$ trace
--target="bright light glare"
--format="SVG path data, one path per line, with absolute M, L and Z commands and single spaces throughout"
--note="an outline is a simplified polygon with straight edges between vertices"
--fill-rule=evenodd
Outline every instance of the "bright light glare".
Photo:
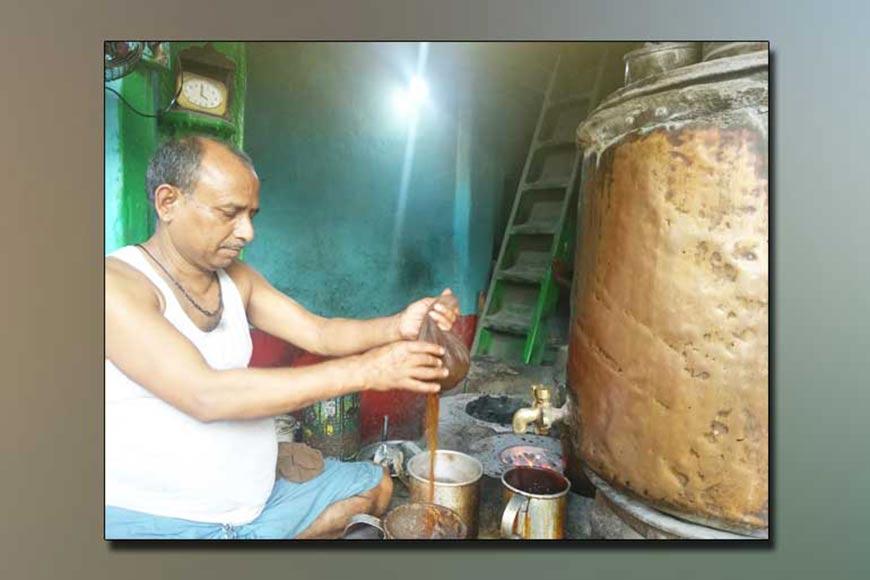
M 395 90 L 393 97 L 393 104 L 397 112 L 403 117 L 409 114 L 412 108 L 411 100 L 406 90 L 402 89 Z
M 418 106 L 422 104 L 427 100 L 428 94 L 428 88 L 425 81 L 420 76 L 416 76 L 411 79 L 408 91 L 410 99 Z
M 419 75 L 412 78 L 408 87 L 403 89 L 398 89 L 393 96 L 393 103 L 396 110 L 402 116 L 416 115 L 421 107 L 428 99 L 428 88 L 425 81 Z

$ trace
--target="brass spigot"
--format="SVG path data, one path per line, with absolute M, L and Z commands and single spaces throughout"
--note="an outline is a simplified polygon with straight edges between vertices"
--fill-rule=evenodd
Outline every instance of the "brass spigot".
M 534 424 L 534 433 L 541 435 L 547 435 L 550 429 L 557 417 L 551 403 L 551 393 L 549 387 L 542 385 L 532 385 L 532 392 L 535 406 L 527 408 L 521 408 L 514 413 L 512 420 L 513 433 L 520 434 L 524 434 L 530 424 Z

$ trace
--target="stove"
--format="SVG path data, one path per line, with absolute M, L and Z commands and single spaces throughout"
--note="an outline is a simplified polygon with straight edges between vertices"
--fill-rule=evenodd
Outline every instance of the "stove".
M 561 472 L 563 468 L 561 455 L 550 451 L 540 446 L 526 445 L 516 445 L 502 450 L 499 456 L 503 464 L 509 467 L 514 466 L 521 466 L 542 467 Z
M 564 469 L 561 450 L 561 444 L 559 440 L 551 437 L 529 434 L 518 435 L 511 433 L 499 434 L 476 441 L 469 445 L 468 452 L 482 462 L 486 476 L 498 479 L 511 467 L 519 465 L 529 465 L 549 468 L 561 473 Z
M 503 395 L 499 396 L 493 396 L 484 394 L 473 399 L 466 404 L 465 408 L 465 412 L 472 417 L 486 423 L 493 423 L 505 426 L 510 426 L 515 412 L 521 408 L 531 405 L 522 398 Z
M 590 536 L 595 539 L 711 539 L 715 540 L 730 539 L 750 540 L 767 538 L 767 532 L 753 532 L 746 534 L 709 527 L 699 523 L 686 520 L 671 514 L 658 511 L 632 495 L 613 488 L 587 467 L 583 470 L 598 491 L 590 516 Z
M 487 430 L 491 433 L 512 433 L 511 421 L 513 410 L 531 405 L 525 398 L 513 396 L 490 396 L 477 393 L 468 393 L 442 397 L 440 403 L 440 414 L 439 423 L 443 425 L 456 425 L 469 426 L 473 425 Z M 494 408 L 492 404 L 499 413 L 490 413 Z

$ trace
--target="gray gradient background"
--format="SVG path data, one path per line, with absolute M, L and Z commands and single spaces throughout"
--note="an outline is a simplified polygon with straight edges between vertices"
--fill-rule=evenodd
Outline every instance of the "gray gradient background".
M 3 470 L 0 479 L 0 578 L 210 578 L 536 578 L 833 578 L 870 577 L 870 534 L 867 526 L 870 480 L 866 443 L 870 439 L 868 253 L 870 249 L 870 163 L 865 159 L 870 93 L 867 46 L 870 3 L 779 1 L 703 2 L 457 1 L 340 3 L 329 0 L 299 3 L 201 1 L 120 3 L 72 1 L 5 4 L 0 14 L 3 186 L 0 232 L 4 274 L 0 291 L 3 327 L 0 348 Z M 114 548 L 102 541 L 103 315 L 102 40 L 135 37 L 253 39 L 678 39 L 770 39 L 773 48 L 772 157 L 773 342 L 773 547 L 747 547 L 595 544 L 543 549 L 514 544 L 442 551 L 402 545 L 399 549 L 335 549 L 329 546 L 179 544 Z

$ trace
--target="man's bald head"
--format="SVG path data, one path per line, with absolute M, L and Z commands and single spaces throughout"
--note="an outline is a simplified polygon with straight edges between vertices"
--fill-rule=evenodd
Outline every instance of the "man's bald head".
M 224 149 L 253 172 L 253 163 L 248 155 L 230 143 L 210 137 L 198 135 L 193 135 L 172 139 L 161 144 L 149 162 L 146 177 L 146 191 L 150 203 L 154 204 L 154 192 L 162 183 L 174 186 L 186 193 L 191 193 L 197 184 L 198 171 L 203 158 L 207 150 L 213 147 L 218 147 Z

